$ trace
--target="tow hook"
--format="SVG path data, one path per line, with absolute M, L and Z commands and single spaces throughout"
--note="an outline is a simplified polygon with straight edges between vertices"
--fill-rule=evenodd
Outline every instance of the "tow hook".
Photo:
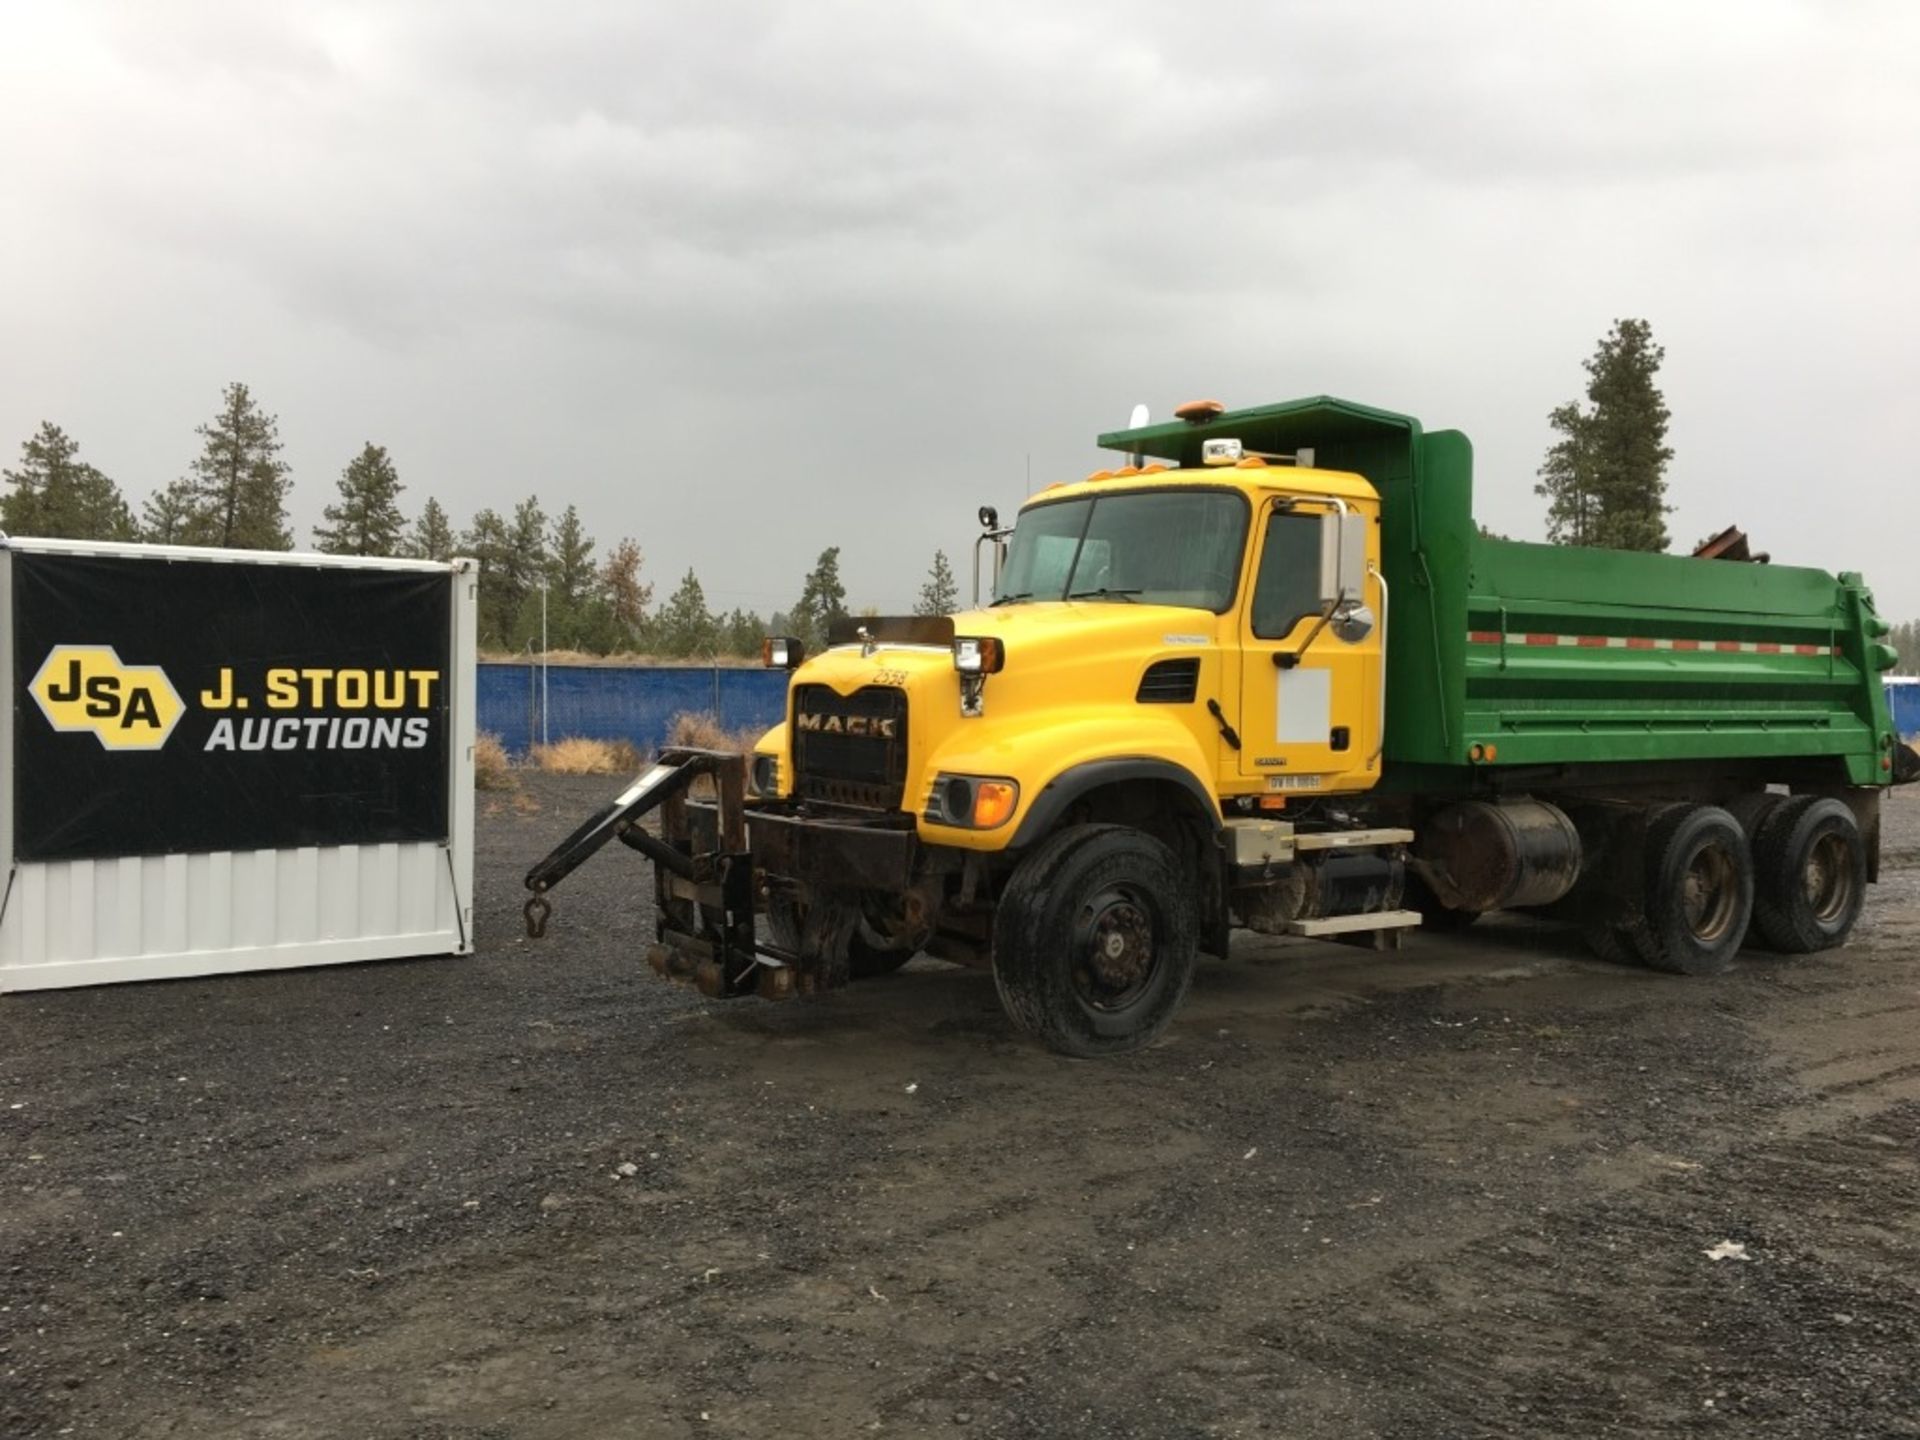
M 535 895 L 526 902 L 523 910 L 527 929 L 528 938 L 537 940 L 544 937 L 548 920 L 551 914 L 551 904 L 543 896 Z

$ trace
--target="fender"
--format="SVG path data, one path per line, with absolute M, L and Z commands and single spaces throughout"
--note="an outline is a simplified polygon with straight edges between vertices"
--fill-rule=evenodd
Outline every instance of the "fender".
M 1169 761 L 1150 757 L 1120 757 L 1085 762 L 1069 767 L 1046 784 L 1030 806 L 1007 849 L 1015 851 L 1044 837 L 1074 802 L 1092 790 L 1120 782 L 1144 780 L 1174 781 L 1193 797 L 1209 820 L 1211 831 L 1217 836 L 1224 828 L 1217 800 L 1190 771 Z

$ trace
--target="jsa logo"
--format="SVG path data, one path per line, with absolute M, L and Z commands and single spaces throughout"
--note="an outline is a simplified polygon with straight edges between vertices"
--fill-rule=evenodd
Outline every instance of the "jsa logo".
M 108 750 L 157 750 L 164 745 L 184 712 L 183 702 L 160 667 L 125 665 L 111 646 L 56 645 L 30 684 L 30 691 L 55 731 L 92 733 Z

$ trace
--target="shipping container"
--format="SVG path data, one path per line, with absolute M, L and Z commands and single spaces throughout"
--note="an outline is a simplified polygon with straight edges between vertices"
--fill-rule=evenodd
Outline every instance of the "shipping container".
M 444 562 L 16 539 L 0 541 L 0 753 L 7 781 L 0 809 L 0 992 L 471 952 L 476 563 Z

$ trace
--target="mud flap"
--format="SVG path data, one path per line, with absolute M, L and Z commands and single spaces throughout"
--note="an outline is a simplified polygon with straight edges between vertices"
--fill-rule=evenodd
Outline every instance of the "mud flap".
M 1909 744 L 1896 744 L 1893 754 L 1893 780 L 1895 784 L 1905 784 L 1920 781 L 1920 754 Z

